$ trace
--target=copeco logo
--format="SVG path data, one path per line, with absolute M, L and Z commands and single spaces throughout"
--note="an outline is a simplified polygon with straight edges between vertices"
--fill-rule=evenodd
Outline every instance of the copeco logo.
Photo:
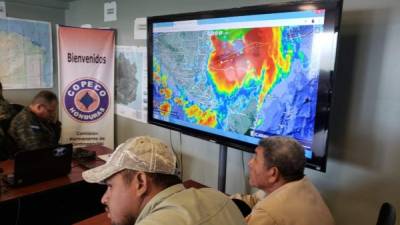
M 76 120 L 80 122 L 93 122 L 103 117 L 107 111 L 109 107 L 110 103 L 108 91 L 104 85 L 98 81 L 93 79 L 85 78 L 73 82 L 69 85 L 64 94 L 64 100 L 65 110 L 69 116 Z

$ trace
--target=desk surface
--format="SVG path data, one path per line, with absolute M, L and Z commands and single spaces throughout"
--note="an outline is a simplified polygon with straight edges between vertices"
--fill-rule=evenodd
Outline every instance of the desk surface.
M 83 179 L 81 175 L 85 169 L 81 167 L 75 162 L 73 160 L 71 171 L 67 176 L 65 176 L 50 180 L 27 186 L 19 187 L 1 187 L 6 189 L 0 195 L 0 202 L 2 202 L 22 197 L 40 192 L 59 187 L 79 182 L 81 182 Z M 0 163 L 0 168 L 3 168 L 5 174 L 13 173 L 14 164 L 14 160 L 8 160 Z M 93 151 L 95 151 L 97 155 L 110 153 L 112 151 L 108 148 L 103 146 L 92 146 L 84 148 Z M 98 165 L 104 164 L 104 161 L 97 159 L 96 164 L 98 163 Z
M 107 213 L 105 212 L 100 214 L 99 214 L 90 218 L 84 220 L 74 224 L 72 225 L 111 225 L 111 221 L 110 220 L 107 216 Z
M 99 214 L 90 218 L 84 220 L 74 224 L 75 225 L 111 225 L 111 222 L 107 216 L 107 213 L 104 212 L 104 213 Z M 186 188 L 192 188 L 190 187 L 197 188 L 202 188 L 207 187 L 207 186 L 192 180 L 186 180 L 188 181 L 184 181 L 183 184 Z

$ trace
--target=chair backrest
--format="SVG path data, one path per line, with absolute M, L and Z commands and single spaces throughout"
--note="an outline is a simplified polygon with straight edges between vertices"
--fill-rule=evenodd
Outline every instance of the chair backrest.
M 23 105 L 17 104 L 10 104 L 11 106 L 11 116 L 9 118 L 0 120 L 0 126 L 3 130 L 6 134 L 10 126 L 11 122 L 15 115 L 17 115 L 24 107 Z
M 378 218 L 377 225 L 395 225 L 396 221 L 396 210 L 392 204 L 386 202 L 384 203 L 383 203 L 380 209 L 379 215 Z
M 2 129 L 2 134 L 0 137 L 0 142 L 1 146 L 0 151 L 0 161 L 6 160 L 9 159 L 13 159 L 14 155 L 14 153 L 18 151 L 18 148 L 15 142 L 12 137 L 8 134 L 8 130 L 10 126 L 11 122 L 15 115 L 19 113 L 24 107 L 23 105 L 17 104 L 10 104 L 13 112 L 11 117 L 0 121 L 0 129 Z
M 11 118 L 7 119 L 0 120 L 0 161 L 3 161 L 9 159 L 9 147 L 12 146 L 10 139 L 10 137 L 7 132 L 8 129 L 10 124 Z
M 252 210 L 248 204 L 243 201 L 239 199 L 232 199 L 232 200 L 239 209 L 241 212 L 243 216 L 244 217 L 245 217 L 250 214 Z
M 15 112 L 15 114 L 19 113 L 21 110 L 25 108 L 25 106 L 20 104 L 19 104 L 14 103 L 10 104 L 13 109 Z

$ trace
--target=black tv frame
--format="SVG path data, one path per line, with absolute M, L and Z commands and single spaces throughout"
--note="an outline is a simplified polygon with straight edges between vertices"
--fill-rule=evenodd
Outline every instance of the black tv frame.
M 343 1 L 328 0 L 326 1 L 301 1 L 253 6 L 237 8 L 186 13 L 147 17 L 147 27 L 148 75 L 148 122 L 152 124 L 180 132 L 209 141 L 248 152 L 253 153 L 256 145 L 223 136 L 210 133 L 153 118 L 153 32 L 153 23 L 178 21 L 237 16 L 286 12 L 314 9 L 325 9 L 324 33 L 332 34 L 336 43 L 332 42 L 333 47 L 330 49 L 324 47 L 321 54 L 329 54 L 332 61 L 328 63 L 332 65 L 332 69 L 326 70 L 320 69 L 318 88 L 317 101 L 312 150 L 317 149 L 322 152 L 322 155 L 311 159 L 307 159 L 306 167 L 326 173 L 326 167 L 328 148 L 328 138 L 329 116 L 330 110 L 332 103 L 334 78 L 336 69 L 337 48 Z

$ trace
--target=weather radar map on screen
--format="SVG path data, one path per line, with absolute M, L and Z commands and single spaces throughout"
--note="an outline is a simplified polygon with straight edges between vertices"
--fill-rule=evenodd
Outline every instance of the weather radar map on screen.
M 274 13 L 166 22 L 154 22 L 152 33 L 152 115 L 154 119 L 256 145 L 261 138 L 276 135 L 293 137 L 302 143 L 306 150 L 306 158 L 312 158 L 312 147 L 314 132 L 320 71 L 321 47 L 324 29 L 325 9 Z

